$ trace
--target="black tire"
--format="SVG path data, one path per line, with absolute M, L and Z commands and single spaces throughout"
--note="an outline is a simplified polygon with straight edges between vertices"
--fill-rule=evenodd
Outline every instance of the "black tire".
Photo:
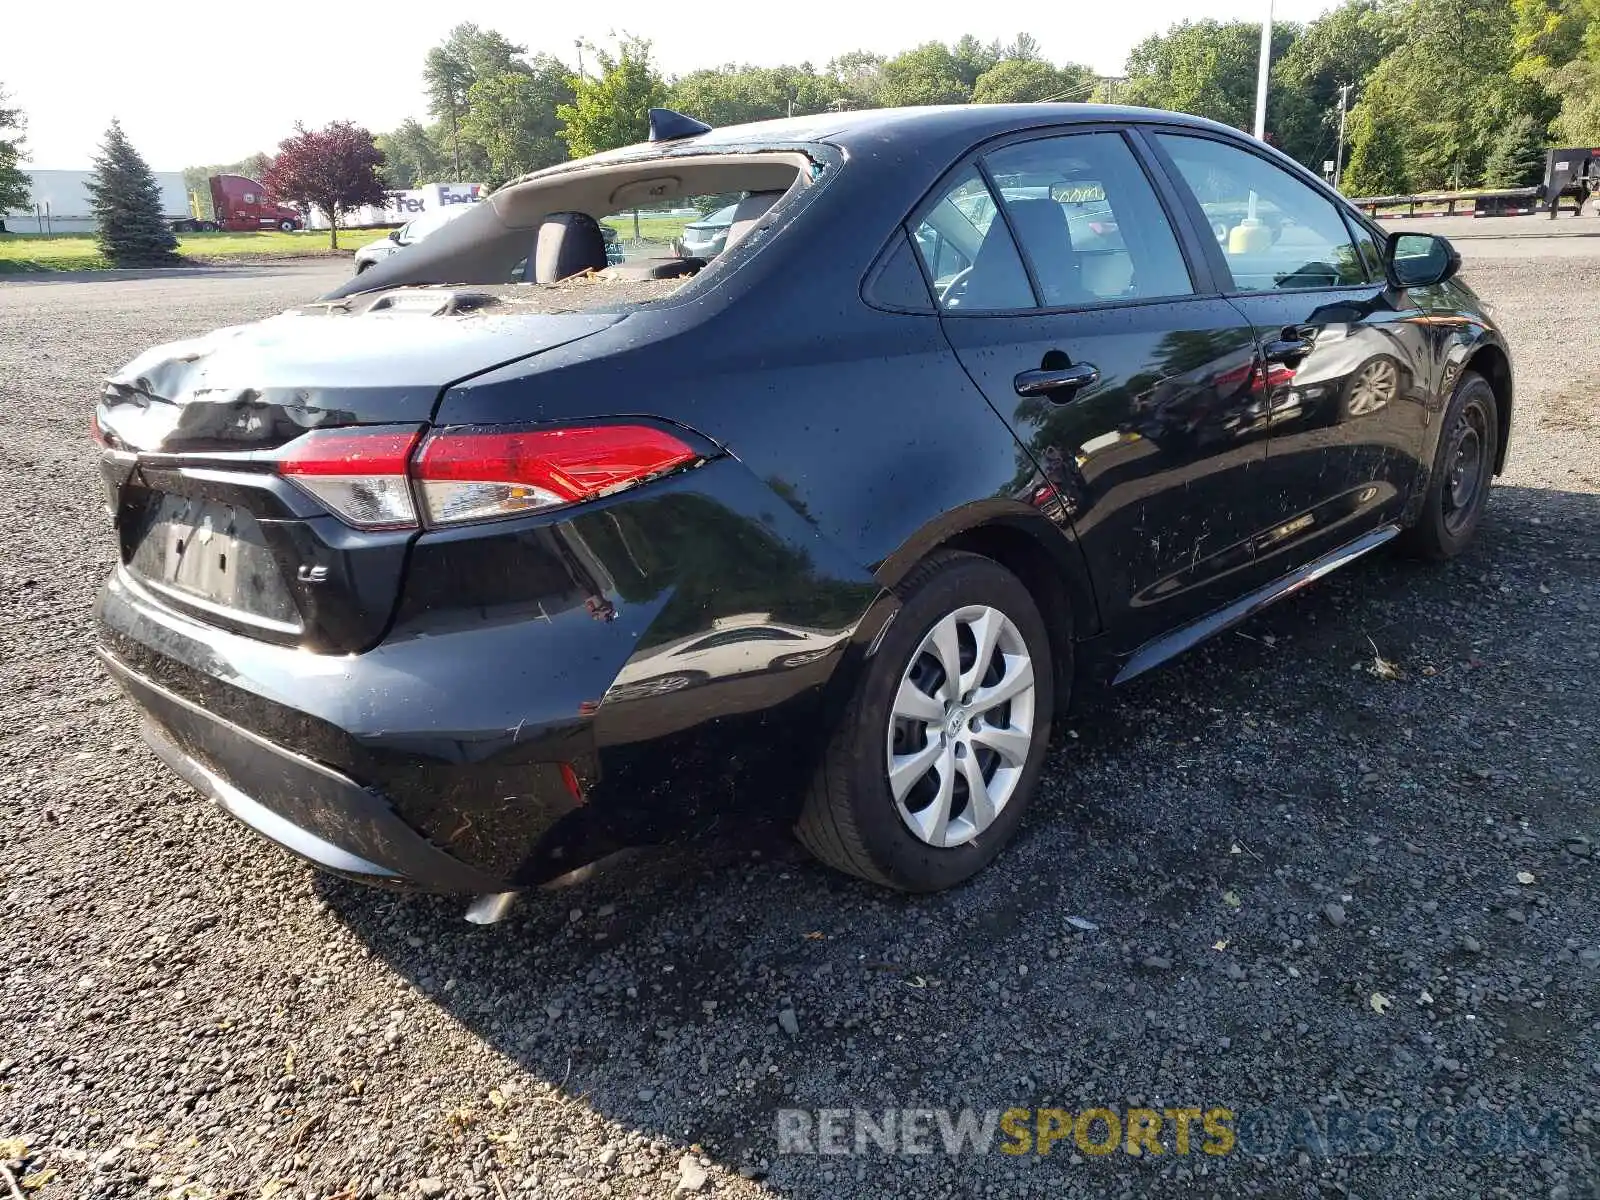
M 1441 423 L 1439 442 L 1421 512 L 1414 524 L 1404 532 L 1399 545 L 1408 553 L 1427 560 L 1443 562 L 1461 553 L 1469 544 L 1481 520 L 1499 449 L 1498 399 L 1488 381 L 1469 370 L 1461 375 Z M 1464 472 L 1470 476 L 1470 486 L 1464 491 Z
M 372 260 L 365 260 L 357 264 L 355 274 L 359 275 L 375 265 Z
M 286 219 L 279 222 L 279 227 L 282 232 L 294 232 L 299 228 L 298 223 Z
M 213 221 L 202 221 L 199 229 L 203 232 L 215 232 L 219 229 L 217 223 Z
M 865 670 L 856 693 L 838 723 L 795 828 L 799 840 L 815 857 L 835 868 L 884 886 L 910 892 L 930 892 L 952 887 L 970 878 L 995 858 L 1014 833 L 1032 799 L 1047 749 L 1054 707 L 1054 676 L 1049 635 L 1032 595 L 1016 577 L 990 559 L 964 552 L 942 551 L 931 556 L 907 577 L 899 590 L 904 602 Z M 1032 736 L 1015 788 L 986 829 L 964 844 L 939 848 L 913 834 L 898 809 L 888 781 L 888 737 L 895 696 L 926 635 L 948 615 L 975 604 L 996 609 L 1014 624 L 1032 662 L 1034 682 Z

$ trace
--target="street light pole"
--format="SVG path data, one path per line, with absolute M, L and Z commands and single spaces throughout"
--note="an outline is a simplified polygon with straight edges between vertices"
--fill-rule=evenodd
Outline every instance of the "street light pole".
M 1254 129 L 1254 136 L 1259 140 L 1264 140 L 1269 76 L 1273 33 L 1272 0 L 1267 0 L 1266 16 L 1262 26 L 1258 72 Z
M 1333 183 L 1336 190 L 1341 190 L 1342 168 L 1346 135 L 1346 123 L 1348 103 L 1348 94 L 1354 83 L 1340 84 L 1339 129 Z
M 1262 27 L 1259 58 L 1254 129 L 1254 136 L 1259 141 L 1264 141 L 1273 28 L 1272 13 L 1272 0 L 1267 0 L 1267 11 Z M 1257 194 L 1252 190 L 1249 194 L 1247 220 L 1253 223 L 1257 217 Z

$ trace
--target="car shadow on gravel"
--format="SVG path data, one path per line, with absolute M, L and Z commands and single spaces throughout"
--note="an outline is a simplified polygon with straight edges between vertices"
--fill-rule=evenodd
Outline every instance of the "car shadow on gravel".
M 532 1124 L 524 1137 L 535 1177 L 625 1181 L 673 1174 L 684 1151 L 705 1156 L 715 1181 L 742 1171 L 783 1195 L 882 1194 L 886 1185 L 1060 1195 L 1069 1169 L 1087 1192 L 1162 1180 L 1178 1191 L 1234 1169 L 1240 1159 L 1029 1158 L 866 1155 L 844 1160 L 775 1153 L 778 1109 L 1128 1105 L 1343 1105 L 1408 1114 L 1468 1104 L 1574 1111 L 1596 1091 L 1599 897 L 1589 848 L 1600 833 L 1594 677 L 1600 666 L 1600 497 L 1501 486 L 1474 548 L 1445 566 L 1377 554 L 1126 688 L 1058 733 L 1036 808 L 1000 861 L 966 887 L 930 898 L 892 895 L 812 865 L 781 827 L 707 829 L 690 844 L 620 855 L 570 885 L 525 896 L 506 923 L 483 929 L 465 924 L 461 900 L 371 892 L 330 878 L 317 884 L 330 909 L 404 979 L 505 1060 L 521 1085 L 576 1099 L 611 1124 L 589 1134 Z M 1393 1195 L 1433 1186 L 1426 1171 L 1379 1154 L 1342 1163 L 1339 1187 Z M 1474 1160 L 1475 1184 L 1569 1179 L 1564 1158 L 1511 1153 Z M 1327 1158 L 1263 1154 L 1284 1194 L 1312 1187 Z

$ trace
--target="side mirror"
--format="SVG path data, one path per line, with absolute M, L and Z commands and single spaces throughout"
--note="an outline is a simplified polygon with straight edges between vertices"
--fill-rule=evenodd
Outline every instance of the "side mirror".
M 1442 283 L 1457 274 L 1461 265 L 1460 255 L 1446 238 L 1430 234 L 1399 232 L 1389 235 L 1385 253 L 1385 265 L 1389 282 L 1396 288 L 1426 287 Z

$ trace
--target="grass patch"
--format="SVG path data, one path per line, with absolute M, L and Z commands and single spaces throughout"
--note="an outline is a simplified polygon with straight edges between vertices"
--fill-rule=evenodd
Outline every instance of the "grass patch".
M 344 255 L 387 234 L 385 230 L 340 230 L 337 250 L 330 250 L 328 231 L 269 231 L 197 233 L 179 235 L 178 252 L 192 262 L 217 262 Z M 39 271 L 71 271 L 103 269 L 111 265 L 102 257 L 91 235 L 0 234 L 0 274 Z
M 640 215 L 638 235 L 643 241 L 669 243 L 681 237 L 684 227 L 699 217 L 686 215 L 680 216 Z M 620 239 L 629 240 L 635 239 L 635 227 L 633 215 L 625 212 L 603 218 L 603 222 L 616 230 Z

